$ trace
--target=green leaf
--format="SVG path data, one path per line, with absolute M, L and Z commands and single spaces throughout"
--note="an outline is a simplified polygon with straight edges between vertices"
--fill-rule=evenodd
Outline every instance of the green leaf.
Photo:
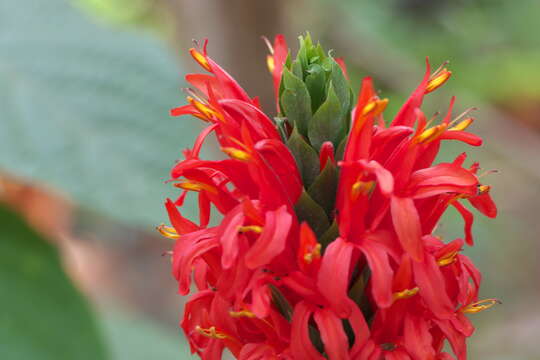
M 307 128 L 311 118 L 311 101 L 309 93 L 303 81 L 291 73 L 288 69 L 284 68 L 283 73 L 283 82 L 285 89 L 280 99 L 282 110 L 287 117 L 291 125 L 296 125 L 300 133 L 305 136 L 307 133 Z
M 308 190 L 309 195 L 324 209 L 330 219 L 334 210 L 338 180 L 338 172 L 336 166 L 330 161 L 328 161 L 325 167 L 315 180 Z
M 274 304 L 277 308 L 280 313 L 287 321 L 291 321 L 293 313 L 293 309 L 291 305 L 280 290 L 272 284 L 268 284 L 271 291 L 272 296 L 272 300 Z
M 335 155 L 335 160 L 338 161 L 343 160 L 345 148 L 347 143 L 348 137 L 346 136 L 344 136 L 338 146 Z
M 103 360 L 108 358 L 94 319 L 86 302 L 67 277 L 64 272 L 56 249 L 26 225 L 22 219 L 4 207 L 0 207 L 0 280 L 0 305 L 3 309 L 0 313 L 0 351 L 2 359 L 79 360 Z
M 0 120 L 0 167 L 4 171 L 55 187 L 86 207 L 129 223 L 146 226 L 161 222 L 165 215 L 161 202 L 172 189 L 161 182 L 168 178 L 169 169 L 181 155 L 181 148 L 191 147 L 199 127 L 197 119 L 170 118 L 168 114 L 170 108 L 180 105 L 180 75 L 174 58 L 168 53 L 163 44 L 140 32 L 108 28 L 89 19 L 65 0 L 21 0 L 0 2 L 0 13 L 8 16 L 2 16 L 0 38 Z
M 301 62 L 297 59 L 292 63 L 292 67 L 291 69 L 293 74 L 300 79 L 303 79 L 304 77 L 304 73 Z
M 317 204 L 309 195 L 305 190 L 295 205 L 295 212 L 300 222 L 305 221 L 307 222 L 317 236 L 322 235 L 330 225 L 326 214 L 322 207 Z
M 326 91 L 325 93 L 326 83 L 326 76 L 325 72 L 322 67 L 318 64 L 313 64 L 309 66 L 308 74 L 305 79 L 306 86 L 309 92 L 311 99 L 311 104 L 312 112 L 316 112 L 325 99 Z
M 345 77 L 340 67 L 336 61 L 332 58 L 332 64 L 331 81 L 334 88 L 336 94 L 341 104 L 342 116 L 344 116 L 350 111 L 351 99 L 351 89 L 350 85 L 348 81 Z
M 337 222 L 334 220 L 331 225 L 324 233 L 319 239 L 319 244 L 320 242 L 323 250 L 333 241 L 339 236 L 339 228 Z
M 334 146 L 337 146 L 336 142 L 340 139 L 343 133 L 342 110 L 340 101 L 335 92 L 331 81 L 326 101 L 324 102 L 313 116 L 308 129 L 308 137 L 313 147 L 318 150 L 325 141 L 330 141 L 334 143 Z
M 302 135 L 301 136 L 295 126 L 291 135 L 288 140 L 287 145 L 294 157 L 301 175 L 304 186 L 307 187 L 311 185 L 318 174 L 320 166 L 319 162 L 319 158 L 316 151 L 305 141 Z

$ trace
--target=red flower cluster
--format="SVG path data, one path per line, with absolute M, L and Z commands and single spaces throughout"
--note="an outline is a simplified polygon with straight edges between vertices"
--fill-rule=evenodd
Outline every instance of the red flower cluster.
M 444 83 L 451 74 L 444 68 L 430 74 L 429 62 L 423 79 L 388 127 L 382 119 L 387 100 L 378 97 L 370 78 L 364 79 L 352 117 L 343 157 L 338 159 L 330 142 L 324 143 L 319 152 L 322 170 L 329 161 L 339 166 L 339 179 L 333 219 L 337 225 L 339 235 L 323 245 L 306 222 L 299 223 L 294 207 L 304 190 L 297 164 L 272 120 L 262 112 L 257 98 L 251 98 L 223 69 L 207 56 L 206 43 L 201 49 L 191 49 L 191 55 L 210 74 L 190 74 L 185 78 L 192 86 L 187 105 L 171 110 L 173 116 L 190 114 L 208 123 L 186 155 L 172 170 L 172 183 L 183 191 L 177 201 L 167 200 L 166 205 L 172 227 L 159 226 L 161 233 L 176 240 L 172 255 L 173 271 L 182 295 L 196 291 L 186 305 L 182 327 L 194 352 L 204 359 L 220 359 L 225 348 L 241 360 L 272 359 L 395 359 L 454 359 L 442 349 L 446 339 L 458 360 L 466 359 L 465 339 L 475 330 L 465 315 L 489 308 L 496 300 L 477 301 L 481 275 L 469 258 L 460 253 L 465 243 L 472 245 L 472 214 L 462 203 L 467 202 L 486 216 L 495 217 L 497 210 L 489 194 L 489 186 L 480 184 L 477 163 L 464 168 L 465 153 L 450 163 L 433 164 L 442 140 L 458 140 L 474 146 L 481 145 L 481 139 L 465 130 L 473 120 L 464 116 L 452 119 L 453 98 L 445 118 L 436 126 L 426 119 L 420 108 L 424 96 Z M 464 238 L 445 242 L 433 233 L 441 216 L 450 205 L 462 214 L 465 225 Z M 273 75 L 277 95 L 288 49 L 282 36 L 278 36 L 268 63 Z M 215 134 L 226 159 L 214 161 L 200 159 L 201 145 L 211 132 Z M 199 223 L 195 223 L 182 216 L 179 210 L 188 191 L 198 193 Z M 209 227 L 212 205 L 223 217 L 218 225 Z

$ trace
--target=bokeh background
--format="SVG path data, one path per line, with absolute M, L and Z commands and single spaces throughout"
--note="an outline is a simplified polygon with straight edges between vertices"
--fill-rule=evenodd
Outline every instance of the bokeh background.
M 272 85 L 265 66 L 266 49 L 259 36 L 285 33 L 292 48 L 296 48 L 296 36 L 307 30 L 326 47 L 345 58 L 356 90 L 363 75 L 372 75 L 383 96 L 390 98 L 391 114 L 421 79 L 425 55 L 435 65 L 449 59 L 454 76 L 443 88 L 427 98 L 426 113 L 446 110 L 451 95 L 458 95 L 456 113 L 474 105 L 479 108 L 473 130 L 485 139 L 486 146 L 468 152 L 486 168 L 500 171 L 483 180 L 491 186 L 501 214 L 494 222 L 478 217 L 474 226 L 478 246 L 466 250 L 484 273 L 483 296 L 501 298 L 503 305 L 473 316 L 478 330 L 470 343 L 470 359 L 539 359 L 537 344 L 540 331 L 539 235 L 540 225 L 540 72 L 539 1 L 467 0 L 315 0 L 311 1 L 291 0 L 0 0 L 0 317 L 0 358 L 8 360 L 91 359 L 95 360 L 178 359 L 192 358 L 177 326 L 183 304 L 169 270 L 169 258 L 161 256 L 172 244 L 155 235 L 153 227 L 167 218 L 161 202 L 172 191 L 163 181 L 183 148 L 190 146 L 201 125 L 194 119 L 168 117 L 168 109 L 182 103 L 183 74 L 196 69 L 186 54 L 192 39 L 210 38 L 210 54 L 236 77 L 251 95 L 260 95 L 265 109 L 272 112 Z M 440 225 L 440 234 L 450 237 L 463 229 L 460 218 L 451 212 Z M 442 157 L 449 159 L 461 150 L 449 144 Z

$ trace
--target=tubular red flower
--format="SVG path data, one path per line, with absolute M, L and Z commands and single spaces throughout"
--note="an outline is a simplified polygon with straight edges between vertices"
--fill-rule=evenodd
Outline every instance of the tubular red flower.
M 272 74 L 279 118 L 265 115 L 256 98 L 251 98 L 233 78 L 207 55 L 206 45 L 189 50 L 205 74 L 188 74 L 188 103 L 171 110 L 172 116 L 193 115 L 207 126 L 184 153 L 184 158 L 172 167 L 169 182 L 182 191 L 175 202 L 167 198 L 165 205 L 171 226 L 163 224 L 157 227 L 162 235 L 175 241 L 172 253 L 172 271 L 182 295 L 193 293 L 185 308 L 181 325 L 193 352 L 203 359 L 219 360 L 226 349 L 237 359 L 332 360 L 449 360 L 453 357 L 442 350 L 447 340 L 458 360 L 466 360 L 466 339 L 475 331 L 468 314 L 481 312 L 497 303 L 496 299 L 478 300 L 482 274 L 462 252 L 465 243 L 473 246 L 474 209 L 488 217 L 495 217 L 498 211 L 490 195 L 491 186 L 480 183 L 479 163 L 465 168 L 466 156 L 463 152 L 451 163 L 435 163 L 443 141 L 453 140 L 479 147 L 483 139 L 466 131 L 473 119 L 466 116 L 470 109 L 453 119 L 455 97 L 441 120 L 428 120 L 420 108 L 424 97 L 448 81 L 452 72 L 442 66 L 432 74 L 428 62 L 423 79 L 388 126 L 382 118 L 389 100 L 380 98 L 371 78 L 364 78 L 356 104 L 352 104 L 343 61 L 331 58 L 306 35 L 297 58 L 291 58 L 284 37 L 280 34 L 269 48 L 268 67 Z M 463 237 L 445 240 L 436 235 L 437 224 L 449 206 L 457 209 L 464 221 Z M 201 160 L 201 149 L 209 135 L 216 138 L 225 160 Z M 180 210 L 187 196 L 197 196 L 199 212 L 197 223 L 183 216 Z M 309 122 L 335 121 L 335 134 L 323 134 Z M 463 201 L 469 201 L 473 209 L 466 208 Z

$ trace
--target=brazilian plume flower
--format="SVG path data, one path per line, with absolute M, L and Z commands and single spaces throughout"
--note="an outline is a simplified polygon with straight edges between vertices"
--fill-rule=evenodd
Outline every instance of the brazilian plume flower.
M 475 331 L 467 316 L 491 307 L 498 300 L 478 298 L 481 275 L 469 258 L 461 253 L 465 245 L 473 245 L 471 206 L 489 218 L 498 215 L 488 186 L 480 182 L 478 162 L 467 165 L 465 152 L 451 162 L 435 163 L 442 141 L 453 140 L 479 147 L 483 140 L 466 130 L 473 120 L 467 113 L 453 117 L 454 98 L 442 119 L 427 120 L 420 108 L 425 95 L 441 87 L 452 74 L 443 66 L 432 73 L 428 61 L 423 79 L 391 121 L 382 118 L 389 99 L 380 99 L 370 77 L 363 80 L 356 101 L 342 60 L 335 59 L 308 36 L 300 38 L 300 49 L 294 60 L 282 35 L 274 40 L 267 63 L 273 77 L 277 115 L 271 118 L 263 112 L 257 98 L 250 97 L 239 84 L 207 55 L 206 43 L 189 51 L 205 73 L 187 75 L 188 104 L 171 110 L 172 116 L 193 115 L 208 124 L 172 170 L 170 181 L 180 192 L 176 200 L 167 199 L 166 206 L 171 226 L 161 225 L 157 230 L 175 241 L 172 256 L 172 271 L 182 295 L 192 294 L 186 304 L 181 325 L 193 352 L 208 360 L 221 359 L 225 350 L 241 360 L 274 359 L 387 360 L 464 360 L 467 356 L 465 340 Z M 435 234 L 438 221 L 448 208 L 454 208 L 464 219 L 463 237 L 445 240 Z M 224 155 L 221 160 L 201 160 L 200 150 L 208 136 L 215 136 Z M 186 219 L 180 211 L 187 193 L 198 196 L 199 221 Z M 454 355 L 444 352 L 447 341 Z

